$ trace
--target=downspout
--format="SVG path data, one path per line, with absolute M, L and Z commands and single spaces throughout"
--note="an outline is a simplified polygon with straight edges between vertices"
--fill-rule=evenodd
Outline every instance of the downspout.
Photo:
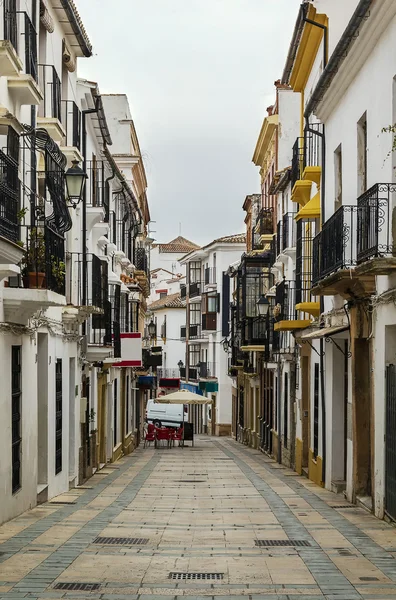
M 37 181 L 37 166 L 36 145 L 33 139 L 30 151 L 31 158 L 30 185 L 31 189 L 30 200 L 30 224 L 32 228 L 36 226 L 36 203 Z M 32 132 L 35 137 L 36 123 L 36 106 L 31 104 L 31 119 L 30 117 Z M 37 28 L 37 0 L 32 0 L 32 22 L 34 23 L 34 27 Z
M 282 460 L 281 436 L 281 428 L 282 424 L 281 413 L 281 370 L 280 353 L 278 353 L 277 377 L 277 418 L 278 424 L 277 422 L 278 436 L 278 463 L 281 464 Z

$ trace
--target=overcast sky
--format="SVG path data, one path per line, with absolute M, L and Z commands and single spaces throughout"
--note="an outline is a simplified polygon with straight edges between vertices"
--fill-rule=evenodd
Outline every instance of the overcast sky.
M 299 5 L 299 0 L 77 0 L 77 6 L 94 47 L 94 57 L 80 60 L 79 76 L 97 81 L 102 93 L 124 93 L 128 95 L 144 159 L 148 182 L 148 196 L 154 237 L 161 242 L 167 242 L 178 235 L 180 222 L 182 235 L 200 244 L 207 243 L 216 237 L 244 231 L 242 204 L 246 195 L 259 192 L 259 173 L 251 160 L 266 109 L 274 100 L 274 81 L 281 76 Z

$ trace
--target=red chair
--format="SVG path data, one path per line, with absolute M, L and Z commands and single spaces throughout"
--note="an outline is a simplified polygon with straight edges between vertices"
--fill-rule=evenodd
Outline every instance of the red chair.
M 144 444 L 144 449 L 146 446 L 146 442 L 151 443 L 153 441 L 155 446 L 156 438 L 156 433 L 155 426 L 151 424 L 148 424 L 148 430 L 145 437 Z
M 181 427 L 176 430 L 173 430 L 171 436 L 171 444 L 175 445 L 175 441 L 179 441 L 179 446 L 183 446 L 183 427 Z
M 156 431 L 156 441 L 155 446 L 158 447 L 158 442 L 162 441 L 166 441 L 167 442 L 167 446 L 169 447 L 171 440 L 171 430 L 170 430 L 166 428 L 157 428 Z

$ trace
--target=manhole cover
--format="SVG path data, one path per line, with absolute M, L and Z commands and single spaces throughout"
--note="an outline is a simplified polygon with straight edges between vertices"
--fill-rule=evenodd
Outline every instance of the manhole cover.
M 144 545 L 148 543 L 149 539 L 145 538 L 134 538 L 112 537 L 98 537 L 92 542 L 95 544 L 99 544 L 122 545 Z
M 222 580 L 225 573 L 184 573 L 172 572 L 168 574 L 170 579 L 181 580 Z
M 62 590 L 85 591 L 94 591 L 100 589 L 100 584 L 96 583 L 89 583 L 69 582 L 60 582 L 62 583 L 57 583 L 53 589 Z
M 310 547 L 311 545 L 309 541 L 303 540 L 255 540 L 255 545 L 261 547 L 274 547 L 278 546 L 285 547 Z
M 367 576 L 363 577 L 358 578 L 362 581 L 379 581 L 379 578 L 375 577 L 372 577 Z

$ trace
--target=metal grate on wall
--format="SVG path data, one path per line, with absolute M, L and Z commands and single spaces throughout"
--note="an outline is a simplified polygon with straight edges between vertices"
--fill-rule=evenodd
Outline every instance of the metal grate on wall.
M 255 540 L 255 545 L 261 547 L 311 547 L 311 542 L 304 540 L 271 540 L 264 539 L 266 540 Z
M 144 545 L 148 543 L 150 539 L 144 538 L 136 538 L 114 537 L 97 537 L 93 542 L 94 544 L 121 545 Z
M 191 573 L 173 572 L 169 572 L 169 579 L 180 580 L 222 580 L 224 576 L 224 573 Z

